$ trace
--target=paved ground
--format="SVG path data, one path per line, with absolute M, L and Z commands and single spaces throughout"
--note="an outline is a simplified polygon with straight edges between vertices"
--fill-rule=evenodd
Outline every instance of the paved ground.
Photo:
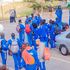
M 45 70 L 70 70 L 70 55 L 68 56 L 63 56 L 59 53 L 58 49 L 51 49 L 51 52 L 52 56 L 50 60 L 48 61 L 46 61 L 46 67 L 47 69 Z M 16 36 L 18 36 L 17 32 L 16 31 L 16 24 L 18 23 L 12 24 L 10 24 L 5 22 L 4 24 L 3 22 L 4 27 L 4 31 L 6 36 L 6 39 L 10 38 L 10 34 L 13 32 L 15 32 Z M 14 70 L 13 67 L 14 69 L 14 65 L 12 57 L 9 56 L 7 62 L 8 67 L 12 68 L 12 70 Z M 63 16 L 64 14 L 63 19 L 64 20 L 68 22 L 68 10 L 64 10 L 63 12 L 64 12 Z M 1 56 L 0 58 L 0 64 L 1 62 Z M 23 68 L 22 70 L 24 70 Z M 11 70 L 11 69 L 10 68 L 10 70 Z

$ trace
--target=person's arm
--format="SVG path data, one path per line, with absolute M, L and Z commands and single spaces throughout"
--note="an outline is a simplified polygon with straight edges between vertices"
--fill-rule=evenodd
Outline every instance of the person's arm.
M 20 49 L 22 48 L 22 44 L 24 44 L 18 39 L 17 38 L 17 42 Z
M 1 42 L 1 46 L 3 50 L 8 50 L 8 48 L 6 44 L 7 41 L 6 40 L 2 40 Z
M 8 50 L 8 54 L 11 55 L 12 55 L 11 47 L 12 43 L 12 41 L 10 40 L 8 41 L 7 42 Z
M 9 51 L 11 48 L 12 41 L 10 39 L 8 42 L 7 40 L 7 44 Z

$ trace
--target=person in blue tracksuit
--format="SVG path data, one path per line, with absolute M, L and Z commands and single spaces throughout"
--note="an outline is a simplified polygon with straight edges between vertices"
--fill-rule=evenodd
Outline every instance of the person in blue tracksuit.
M 34 17 L 32 20 L 32 24 L 35 23 L 38 25 L 36 18 Z
M 45 20 L 46 19 L 43 19 L 40 26 L 38 30 L 39 40 L 40 38 L 41 42 L 45 43 L 46 47 L 48 47 L 48 38 L 49 32 L 48 25 Z
M 31 14 L 31 17 L 28 18 L 29 22 L 28 20 L 29 27 L 30 25 L 31 32 L 27 34 L 28 42 L 30 45 L 31 47 L 32 45 L 32 36 L 33 38 L 32 34 L 32 30 L 34 30 L 33 25 L 34 24 L 38 25 L 37 22 L 37 21 L 34 16 L 34 14 Z
M 30 19 L 32 23 L 36 23 L 38 26 L 37 19 L 34 15 L 35 14 L 31 14 L 30 18 L 29 16 L 29 21 Z
M 26 16 L 25 23 L 26 24 L 31 24 L 32 22 L 32 17 Z
M 36 21 L 37 19 L 37 23 L 39 26 L 42 20 L 41 16 L 40 15 L 39 13 L 37 16 L 35 16 Z
M 34 18 L 34 14 L 32 13 L 26 20 L 29 24 L 30 20 L 32 22 Z
M 50 23 L 49 26 L 49 32 L 50 42 L 51 48 L 55 48 L 55 28 L 54 21 L 50 20 L 49 23 Z
M 28 53 L 33 57 L 35 61 L 34 64 L 26 64 L 26 62 L 25 62 L 23 57 L 23 63 L 24 61 L 23 65 L 25 69 L 26 70 L 38 70 L 39 65 L 39 61 L 37 53 L 34 49 L 32 49 L 28 43 L 25 43 L 25 48 Z M 30 48 L 31 49 L 28 48 L 29 46 Z M 29 49 L 26 49 L 27 48 Z M 24 53 L 24 50 L 23 51 Z
M 36 39 L 38 39 L 38 31 L 37 24 L 35 23 L 33 23 L 31 27 L 31 31 L 32 37 L 32 46 L 34 46 L 34 49 L 37 50 L 36 43 Z
M 34 18 L 34 14 L 32 13 L 30 17 L 32 21 Z
M 8 47 L 6 43 L 8 42 L 6 41 L 4 33 L 3 32 L 0 36 L 0 42 L 1 52 L 2 64 L 6 66 L 7 56 Z
M 58 17 L 57 16 L 55 23 L 57 24 L 60 31 L 62 30 L 62 21 L 61 23 Z
M 15 38 L 15 34 L 13 33 L 11 34 L 11 38 L 10 41 L 9 39 L 7 43 L 9 47 L 9 49 L 12 54 L 14 62 L 15 68 L 15 70 L 19 70 L 19 69 L 21 66 L 21 60 L 20 62 L 21 58 L 20 55 L 21 57 L 20 50 L 19 44 L 20 44 L 18 40 L 18 39 Z
M 29 18 L 30 17 L 26 16 L 25 24 L 28 24 L 29 20 Z
M 62 11 L 61 6 L 57 6 L 59 7 L 56 9 L 55 15 L 56 14 L 58 19 L 59 19 L 60 22 L 62 22 Z
M 32 37 L 31 30 L 29 33 L 26 33 L 27 38 L 27 42 L 31 45 L 29 46 L 32 46 Z M 31 28 L 32 22 L 30 17 L 28 23 L 30 30 L 32 29 Z M 25 28 L 26 26 L 28 24 L 25 24 Z
M 25 29 L 24 25 L 23 25 L 21 20 L 19 20 L 19 25 L 18 23 L 19 28 L 19 32 L 18 30 L 19 34 L 19 39 L 24 42 L 24 27 Z

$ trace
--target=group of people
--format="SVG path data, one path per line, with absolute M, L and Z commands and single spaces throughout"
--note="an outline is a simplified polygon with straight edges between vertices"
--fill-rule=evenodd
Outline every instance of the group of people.
M 46 23 L 46 20 L 41 17 L 40 14 L 34 15 L 35 14 L 31 14 L 31 16 L 26 16 L 25 25 L 25 27 L 22 23 L 22 20 L 20 20 L 19 19 L 18 24 L 16 28 L 16 29 L 19 34 L 19 36 L 17 39 L 14 32 L 13 34 L 12 32 L 11 37 L 8 41 L 5 39 L 5 35 L 4 33 L 0 33 L 0 50 L 2 61 L 3 66 L 6 66 L 7 57 L 7 53 L 8 54 L 13 57 L 14 62 L 15 70 L 19 70 L 24 67 L 25 69 L 26 70 L 46 70 L 46 68 L 44 56 L 44 48 L 49 48 L 49 43 L 51 48 L 56 48 L 55 41 L 55 36 L 57 35 L 56 33 L 55 26 L 56 28 L 56 24 L 61 32 L 61 28 L 62 29 L 60 24 L 58 23 L 61 23 L 62 15 L 61 16 L 62 12 L 62 10 L 60 15 L 59 13 L 61 12 L 58 10 L 57 9 L 56 14 L 57 16 L 56 21 L 54 21 L 51 19 L 50 18 L 49 23 Z M 30 60 L 31 58 L 31 62 Z

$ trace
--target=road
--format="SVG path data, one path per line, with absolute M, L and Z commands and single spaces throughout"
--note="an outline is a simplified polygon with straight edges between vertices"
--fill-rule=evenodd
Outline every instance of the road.
M 70 55 L 66 56 L 61 55 L 57 48 L 55 49 L 50 49 L 51 53 L 51 59 L 48 61 L 46 61 L 46 67 L 47 69 L 45 70 L 70 70 Z M 16 35 L 16 37 L 18 37 L 18 33 L 16 31 L 16 27 L 17 23 L 13 23 L 15 24 L 11 23 L 13 24 L 6 23 L 5 21 L 2 23 L 4 27 L 4 32 L 6 36 L 7 41 L 10 37 L 10 35 L 13 31 Z M 10 69 L 10 70 L 14 70 L 13 67 L 14 69 L 14 64 L 13 60 L 11 56 L 8 56 L 7 64 Z M 63 16 L 64 14 L 63 19 L 63 20 L 68 22 L 68 10 L 66 10 L 62 11 L 64 12 Z M 0 65 L 1 63 L 1 55 L 0 57 Z M 22 70 L 24 70 L 23 68 Z

